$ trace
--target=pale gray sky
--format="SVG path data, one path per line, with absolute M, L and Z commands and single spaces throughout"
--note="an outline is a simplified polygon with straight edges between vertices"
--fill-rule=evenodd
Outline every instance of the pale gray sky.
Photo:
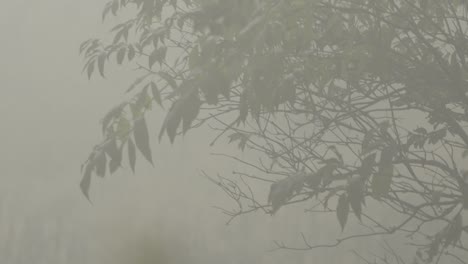
M 78 186 L 80 179 L 79 167 L 95 143 L 100 139 L 98 122 L 105 112 L 122 98 L 123 84 L 132 82 L 128 69 L 115 68 L 106 80 L 95 78 L 89 82 L 81 73 L 82 61 L 78 54 L 78 46 L 83 40 L 101 35 L 107 28 L 101 25 L 100 15 L 104 0 L 16 0 L 3 2 L 0 11 L 0 90 L 1 149 L 0 154 L 0 263 L 118 263 L 150 263 L 134 259 L 146 251 L 141 246 L 142 241 L 171 255 L 169 263 L 226 263 L 302 263 L 300 252 L 265 252 L 274 245 L 271 241 L 281 239 L 292 242 L 300 242 L 299 232 L 303 231 L 318 242 L 327 235 L 328 229 L 334 231 L 329 236 L 335 236 L 338 225 L 334 218 L 316 219 L 302 213 L 297 217 L 288 217 L 286 209 L 274 218 L 261 214 L 248 217 L 228 227 L 224 226 L 225 217 L 210 206 L 226 204 L 228 200 L 217 188 L 198 175 L 198 170 L 229 172 L 238 165 L 228 160 L 215 159 L 208 155 L 210 138 L 202 138 L 203 133 L 196 133 L 181 140 L 171 149 L 166 142 L 160 145 L 153 141 L 155 156 L 155 169 L 138 159 L 137 176 L 125 169 L 112 177 L 93 182 L 91 193 L 93 205 L 89 204 L 81 193 Z M 335 251 L 320 251 L 306 256 L 310 260 L 319 257 L 326 263 L 338 263 L 342 257 L 352 257 L 348 250 L 340 250 L 338 255 Z M 331 220 L 330 228 L 316 225 Z

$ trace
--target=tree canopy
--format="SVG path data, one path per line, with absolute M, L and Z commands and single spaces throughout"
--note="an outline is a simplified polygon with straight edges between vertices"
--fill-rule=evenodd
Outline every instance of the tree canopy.
M 128 0 L 112 0 L 104 7 L 103 18 L 124 12 L 133 14 L 130 19 L 111 28 L 111 36 L 85 41 L 79 48 L 85 59 L 84 71 L 90 78 L 99 74 L 104 77 L 108 63 L 136 65 L 141 75 L 128 89 L 129 99 L 112 108 L 102 119 L 103 141 L 96 145 L 83 166 L 82 190 L 87 197 L 92 176 L 115 172 L 126 158 L 134 171 L 138 151 L 149 162 L 153 162 L 146 116 L 155 106 L 168 112 L 160 127 L 159 141 L 166 137 L 173 143 L 179 136 L 206 123 L 216 124 L 220 137 L 226 137 L 242 151 L 254 153 L 261 159 L 243 160 L 229 153 L 233 159 L 250 167 L 253 174 L 239 173 L 212 179 L 237 203 L 238 209 L 225 212 L 233 218 L 256 210 L 271 214 L 290 204 L 318 205 L 326 212 L 334 213 L 341 228 L 345 229 L 351 211 L 368 232 L 351 232 L 329 245 L 316 245 L 304 240 L 303 250 L 336 245 L 354 238 L 377 236 L 402 236 L 414 247 L 414 263 L 435 263 L 452 260 L 465 264 L 468 248 L 462 242 L 467 237 L 468 226 L 462 221 L 468 207 L 468 174 L 464 170 L 468 148 L 468 135 L 465 127 L 468 123 L 468 66 L 466 60 L 468 52 L 468 4 L 460 0 Z M 372 213 L 369 204 L 393 213 L 396 220 L 389 224 Z M 256 190 L 269 187 L 269 197 L 255 197 Z M 255 186 L 251 188 L 240 183 L 246 178 Z M 395 253 L 393 263 L 405 263 Z M 391 259 L 381 258 L 380 263 L 391 263 Z M 279 248 L 291 248 L 282 243 Z

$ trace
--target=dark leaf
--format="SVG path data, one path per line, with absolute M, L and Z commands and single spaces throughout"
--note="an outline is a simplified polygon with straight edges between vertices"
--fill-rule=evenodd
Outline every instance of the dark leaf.
M 163 47 L 156 49 L 150 54 L 149 59 L 149 68 L 153 68 L 152 67 L 156 61 L 157 62 L 162 63 L 165 58 L 167 52 L 167 48 L 166 47 Z
M 90 79 L 94 70 L 95 65 L 94 61 L 92 61 L 88 64 L 87 69 L 88 80 L 89 79 Z
M 364 182 L 360 179 L 352 179 L 348 187 L 348 196 L 351 207 L 352 208 L 354 213 L 359 220 L 361 220 L 362 206 L 364 202 L 365 188 Z
M 463 229 L 462 225 L 463 223 L 462 216 L 460 212 L 452 221 L 451 224 L 450 222 L 444 231 L 445 245 L 446 246 L 451 245 L 455 246 L 458 241 L 460 240 Z
M 301 190 L 304 183 L 304 177 L 300 175 L 296 175 L 283 179 L 272 184 L 270 188 L 270 192 L 268 198 L 268 203 L 272 205 L 272 209 L 271 214 L 275 214 L 286 202 L 291 199 L 295 192 L 297 193 Z
M 130 166 L 133 172 L 134 174 L 135 172 L 136 154 L 136 149 L 134 144 L 132 140 L 130 138 L 128 141 L 128 154 Z
M 101 122 L 102 122 L 102 132 L 104 133 L 106 129 L 113 120 L 120 116 L 122 109 L 127 105 L 124 103 L 122 103 L 111 109 L 103 118 Z
M 121 164 L 120 165 L 120 160 L 118 160 L 112 159 L 109 163 L 109 172 L 112 174 L 119 168 Z
M 107 15 L 111 10 L 113 2 L 108 2 L 105 6 L 102 13 L 102 20 L 104 21 Z
M 177 128 L 178 128 L 181 122 L 182 118 L 181 114 L 179 110 L 180 106 L 179 107 L 180 103 L 181 102 L 178 101 L 174 102 L 171 108 L 166 116 L 164 123 L 159 134 L 159 139 L 160 141 L 165 130 L 170 139 L 171 143 L 175 142 L 174 141 L 175 136 L 177 132 Z
M 106 56 L 106 54 L 105 53 L 101 53 L 103 54 L 99 55 L 98 60 L 98 66 L 99 72 L 102 77 L 106 77 L 104 75 L 104 67 Z
M 121 154 L 117 145 L 117 141 L 114 139 L 112 139 L 105 143 L 106 144 L 102 147 L 105 152 L 111 159 L 112 160 L 118 161 L 119 165 L 120 164 L 121 156 Z
M 160 77 L 166 81 L 173 89 L 177 89 L 177 84 L 173 77 L 170 75 L 164 72 L 160 72 L 158 73 Z
M 128 48 L 128 59 L 129 61 L 133 60 L 133 57 L 134 59 L 136 53 L 135 49 L 131 44 Z
M 141 119 L 136 120 L 134 124 L 134 131 L 133 129 L 136 146 L 146 159 L 146 160 L 152 164 L 153 164 L 152 155 L 150 147 L 149 137 L 148 130 L 145 119 L 143 118 L 139 118 Z
M 183 134 L 190 128 L 192 123 L 197 116 L 201 105 L 199 97 L 197 90 L 192 87 L 189 88 L 179 99 L 174 102 L 166 117 L 162 127 L 159 135 L 159 139 L 161 140 L 163 133 L 166 132 L 170 139 L 172 144 L 177 133 L 177 130 L 181 122 L 183 123 Z
M 361 166 L 359 170 L 359 173 L 362 178 L 363 181 L 367 180 L 372 174 L 373 172 L 373 168 L 375 165 L 376 152 L 372 154 L 367 156 L 362 162 Z
M 161 107 L 162 105 L 162 101 L 160 92 L 157 86 L 154 82 L 152 82 L 150 83 L 152 94 L 153 94 L 153 98 Z
M 118 64 L 122 64 L 123 60 L 124 60 L 126 51 L 126 47 L 123 47 L 118 51 L 117 56 L 117 62 Z
M 201 103 L 199 97 L 199 96 L 196 90 L 192 91 L 191 91 L 187 98 L 186 97 L 181 105 L 181 109 L 183 122 L 183 133 L 185 134 L 191 126 L 192 123 L 198 115 Z
M 119 3 L 118 0 L 114 0 L 111 7 L 111 10 L 114 16 L 115 16 L 117 11 L 119 7 Z
M 89 190 L 91 182 L 91 175 L 93 168 L 93 164 L 92 164 L 88 162 L 86 165 L 84 174 L 82 179 L 80 183 L 80 188 L 82 192 L 89 201 Z
M 149 68 L 152 68 L 155 62 L 158 61 L 158 55 L 159 57 L 158 51 L 156 48 L 150 55 L 148 60 L 148 64 Z
M 393 174 L 393 166 L 392 162 L 395 151 L 393 147 L 389 146 L 382 150 L 379 164 L 379 170 L 377 174 L 375 174 L 372 180 L 372 189 L 374 194 L 378 197 L 387 195 L 390 190 Z
M 141 76 L 134 81 L 126 91 L 127 93 L 133 90 L 134 89 L 149 76 L 152 74 L 150 73 L 148 73 L 146 74 L 142 76 Z
M 106 170 L 107 160 L 105 152 L 101 151 L 97 156 L 95 159 L 96 167 L 96 175 L 103 177 L 105 176 Z
M 238 145 L 239 149 L 244 150 L 247 142 L 248 142 L 250 135 L 245 133 L 239 132 L 238 132 L 231 134 L 229 137 L 229 143 L 238 141 Z
M 344 193 L 339 197 L 336 210 L 337 217 L 339 222 L 342 229 L 343 231 L 344 229 L 348 218 L 349 212 L 349 202 L 346 194 Z

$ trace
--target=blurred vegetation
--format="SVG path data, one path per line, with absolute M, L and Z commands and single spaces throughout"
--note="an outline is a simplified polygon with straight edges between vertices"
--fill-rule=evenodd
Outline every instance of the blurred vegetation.
M 172 143 L 179 136 L 204 125 L 220 133 L 212 143 L 223 137 L 253 158 L 242 159 L 238 152 L 221 154 L 250 168 L 250 173 L 235 172 L 226 176 L 210 177 L 238 206 L 224 211 L 231 219 L 250 212 L 261 211 L 273 215 L 282 207 L 293 204 L 306 206 L 310 212 L 335 214 L 343 234 L 329 244 L 315 244 L 304 237 L 303 246 L 293 247 L 277 242 L 278 248 L 304 250 L 335 246 L 362 237 L 386 236 L 401 238 L 414 249 L 414 257 L 406 261 L 389 247 L 385 256 L 366 263 L 447 263 L 466 263 L 468 249 L 465 244 L 468 227 L 463 221 L 468 205 L 468 175 L 463 168 L 468 151 L 468 135 L 465 127 L 468 121 L 467 14 L 467 2 L 459 0 L 376 0 L 372 1 L 352 0 L 112 0 L 104 7 L 103 19 L 130 11 L 131 18 L 114 26 L 109 36 L 84 42 L 80 49 L 85 59 L 84 71 L 90 78 L 98 74 L 105 77 L 108 63 L 133 65 L 141 74 L 127 90 L 128 99 L 116 105 L 102 120 L 103 141 L 97 145 L 83 165 L 82 191 L 88 196 L 92 177 L 114 173 L 126 159 L 134 172 L 138 155 L 153 163 L 147 117 L 153 109 L 166 111 L 166 118 L 160 126 L 159 141 L 167 136 Z M 366 231 L 346 230 L 350 211 Z M 392 213 L 392 218 L 381 218 L 374 208 Z M 268 198 L 261 195 L 269 190 Z

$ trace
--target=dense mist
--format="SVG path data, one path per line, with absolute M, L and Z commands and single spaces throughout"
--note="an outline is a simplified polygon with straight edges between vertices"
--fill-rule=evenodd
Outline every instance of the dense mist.
M 154 168 L 142 163 L 134 175 L 127 169 L 103 180 L 98 180 L 92 188 L 91 203 L 79 191 L 80 164 L 98 137 L 100 117 L 119 99 L 124 88 L 121 83 L 131 84 L 131 72 L 120 69 L 109 75 L 108 80 L 96 79 L 89 81 L 81 73 L 82 61 L 78 54 L 79 43 L 90 36 L 97 35 L 108 30 L 101 24 L 100 15 L 104 1 L 48 1 L 21 1 L 5 2 L 1 11 L 2 46 L 0 114 L 3 121 L 2 132 L 0 207 L 0 263 L 24 263 L 220 263 L 270 263 L 301 262 L 302 255 L 291 252 L 268 252 L 274 248 L 273 240 L 297 240 L 301 231 L 308 229 L 317 236 L 327 236 L 311 228 L 320 221 L 311 217 L 299 220 L 284 215 L 273 218 L 266 215 L 249 216 L 226 226 L 227 217 L 212 206 L 231 205 L 224 195 L 209 181 L 200 175 L 200 170 L 219 171 L 234 168 L 231 161 L 211 157 L 208 145 L 212 138 L 201 132 L 188 136 L 174 146 L 157 144 Z M 340 259 L 336 252 L 323 252 L 312 256 L 324 256 Z
M 383 253 L 389 245 L 403 257 L 411 259 L 415 251 L 406 247 L 404 240 L 393 238 L 386 240 L 376 236 L 335 243 L 339 237 L 351 234 L 350 230 L 366 232 L 368 228 L 351 213 L 345 231 L 343 223 L 338 221 L 334 210 L 318 214 L 321 208 L 310 200 L 302 204 L 283 207 L 272 215 L 259 209 L 233 219 L 221 209 L 230 210 L 238 206 L 220 187 L 207 177 L 224 176 L 233 172 L 253 172 L 244 164 L 219 154 L 232 154 L 239 158 L 255 162 L 263 157 L 256 154 L 238 151 L 237 146 L 228 143 L 229 138 L 221 138 L 211 146 L 219 131 L 209 126 L 204 126 L 176 139 L 173 145 L 166 139 L 159 141 L 157 135 L 166 113 L 160 108 L 154 108 L 149 127 L 154 167 L 139 156 L 134 174 L 126 162 L 116 173 L 103 178 L 93 177 L 88 200 L 80 189 L 80 166 L 94 146 L 101 139 L 99 122 L 105 114 L 125 97 L 125 91 L 135 78 L 135 65 L 108 66 L 105 78 L 93 77 L 89 81 L 83 69 L 83 57 L 78 54 L 80 43 L 91 37 L 102 37 L 115 24 L 123 21 L 123 17 L 113 17 L 103 22 L 100 17 L 106 1 L 79 0 L 53 0 L 35 1 L 17 0 L 4 2 L 0 11 L 1 49 L 0 78 L 1 93 L 0 100 L 1 140 L 0 161 L 0 263 L 74 264 L 227 263 L 365 263 L 363 258 Z M 388 218 L 389 213 L 379 207 L 377 201 L 366 202 L 366 210 L 372 211 L 379 223 L 391 224 L 405 218 L 403 214 Z M 269 186 L 257 188 L 257 200 L 267 204 Z M 405 115 L 408 126 L 420 119 L 421 113 Z M 285 128 L 289 123 L 279 118 L 278 123 Z M 331 246 L 310 250 L 316 244 Z

